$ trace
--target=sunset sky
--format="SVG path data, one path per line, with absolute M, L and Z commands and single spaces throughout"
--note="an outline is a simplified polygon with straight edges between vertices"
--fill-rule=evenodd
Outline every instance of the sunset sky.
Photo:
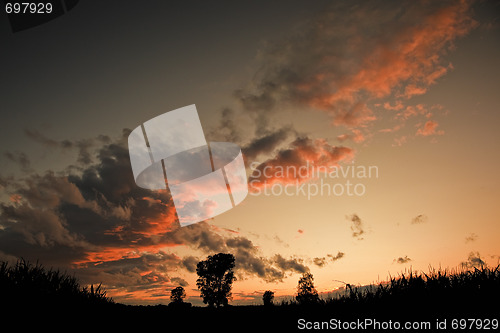
M 0 260 L 14 261 L 23 258 L 74 273 L 83 284 L 102 283 L 115 301 L 130 304 L 168 304 L 171 289 L 183 285 L 190 303 L 203 305 L 196 284 L 196 263 L 218 252 L 234 253 L 236 261 L 232 304 L 261 304 L 264 290 L 273 290 L 277 298 L 294 296 L 300 274 L 310 271 L 320 294 L 344 287 L 344 282 L 359 286 L 382 281 L 405 270 L 423 270 L 499 263 L 500 257 L 500 92 L 500 5 L 494 1 L 187 1 L 173 5 L 166 1 L 82 1 L 68 13 L 45 24 L 13 34 L 5 14 L 0 14 L 0 141 Z M 195 103 L 207 141 L 227 141 L 241 146 L 247 169 L 250 193 L 241 204 L 215 218 L 180 228 L 172 200 L 167 192 L 142 189 L 134 183 L 126 139 L 131 130 L 159 114 Z M 299 175 L 283 172 L 303 168 L 316 171 Z

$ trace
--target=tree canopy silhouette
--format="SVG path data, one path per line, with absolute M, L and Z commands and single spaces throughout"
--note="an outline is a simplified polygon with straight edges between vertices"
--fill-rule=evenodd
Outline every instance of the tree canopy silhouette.
M 318 293 L 314 286 L 313 279 L 313 275 L 309 272 L 305 272 L 299 280 L 297 290 L 298 288 L 298 293 L 296 299 L 299 304 L 313 304 L 318 302 L 319 298 Z
M 263 302 L 264 306 L 269 306 L 273 305 L 274 293 L 273 291 L 268 290 L 264 292 L 263 297 Z
M 236 279 L 233 270 L 235 263 L 235 257 L 231 254 L 219 253 L 209 257 L 206 260 L 198 262 L 196 271 L 199 277 L 197 280 L 197 285 L 201 292 L 201 297 L 203 298 L 203 302 L 211 307 L 215 306 L 217 307 L 226 306 L 231 295 L 232 282 Z
M 186 294 L 184 288 L 181 286 L 179 286 L 171 290 L 171 294 L 170 298 L 173 303 L 183 303 L 183 301 L 186 296 Z

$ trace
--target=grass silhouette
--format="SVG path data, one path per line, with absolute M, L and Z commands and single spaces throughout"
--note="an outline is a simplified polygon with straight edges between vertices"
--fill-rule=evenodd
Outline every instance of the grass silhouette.
M 56 306 L 60 307 L 69 306 L 92 306 L 113 303 L 112 299 L 107 297 L 104 288 L 99 284 L 95 289 L 93 285 L 89 287 L 82 287 L 74 276 L 69 275 L 58 270 L 47 269 L 37 262 L 34 264 L 22 259 L 17 261 L 14 265 L 9 265 L 8 262 L 0 262 L 0 295 L 2 303 L 6 303 L 12 306 L 20 305 L 32 307 L 39 307 Z
M 362 286 L 346 285 L 343 292 L 338 292 L 335 297 L 318 298 L 316 302 L 309 304 L 299 304 L 295 299 L 276 302 L 272 305 L 229 306 L 218 309 L 203 307 L 170 307 L 163 305 L 149 306 L 126 305 L 113 302 L 101 285 L 88 287 L 82 287 L 76 278 L 58 270 L 46 269 L 38 263 L 34 264 L 21 260 L 11 267 L 5 262 L 0 262 L 0 303 L 4 309 L 6 305 L 22 310 L 23 315 L 32 311 L 49 310 L 41 318 L 45 318 L 47 313 L 57 313 L 60 318 L 73 318 L 81 326 L 85 324 L 102 329 L 108 327 L 115 330 L 119 328 L 130 329 L 131 325 L 156 327 L 167 324 L 170 329 L 176 328 L 193 330 L 215 328 L 220 331 L 232 331 L 236 328 L 241 327 L 283 331 L 297 330 L 298 319 L 312 321 L 327 321 L 333 318 L 344 320 L 353 320 L 367 318 L 398 320 L 428 320 L 432 322 L 446 318 L 498 318 L 500 311 L 500 266 L 494 267 L 461 268 L 453 270 L 441 269 L 430 269 L 428 273 L 411 271 L 402 273 L 376 285 Z M 91 322 L 81 318 L 92 318 Z
M 346 314 L 356 312 L 366 312 L 382 314 L 387 313 L 403 316 L 411 316 L 410 309 L 416 316 L 423 313 L 447 316 L 463 314 L 469 314 L 500 313 L 499 301 L 500 297 L 500 265 L 493 268 L 485 266 L 469 268 L 461 268 L 453 270 L 441 269 L 430 269 L 429 273 L 412 271 L 401 273 L 395 277 L 390 277 L 389 281 L 382 282 L 377 285 L 373 285 L 357 287 L 346 283 L 345 292 L 333 297 L 322 299 L 312 306 L 325 308 L 336 313 Z M 282 307 L 301 307 L 295 300 L 288 300 L 281 303 Z

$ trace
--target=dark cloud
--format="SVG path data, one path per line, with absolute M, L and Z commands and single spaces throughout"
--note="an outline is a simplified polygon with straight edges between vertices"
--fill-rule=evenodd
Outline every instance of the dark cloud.
M 255 276 L 262 279 L 267 282 L 272 282 L 281 281 L 284 276 L 284 272 L 281 270 L 274 267 L 270 261 L 266 258 L 258 255 L 256 249 L 249 250 L 245 249 L 239 249 L 233 252 L 235 256 L 235 267 L 237 271 L 241 277 L 248 276 Z
M 60 141 L 54 140 L 47 137 L 41 133 L 37 130 L 33 129 L 25 129 L 24 134 L 29 138 L 41 144 L 46 147 L 51 148 L 59 148 L 66 151 L 69 150 L 77 150 L 77 160 L 78 164 L 88 165 L 93 162 L 93 151 L 97 146 L 101 144 L 105 144 L 111 142 L 111 137 L 104 135 L 100 135 L 92 139 L 72 140 L 65 139 Z
M 92 263 L 91 265 L 81 266 L 74 270 L 78 277 L 87 283 L 99 281 L 105 285 L 109 295 L 112 295 L 115 300 L 119 302 L 133 302 L 136 294 L 138 294 L 150 301 L 158 300 L 159 301 L 168 299 L 170 295 L 169 290 L 179 285 L 187 285 L 187 283 L 183 278 L 176 276 L 171 276 L 172 274 L 176 275 L 180 258 L 174 254 L 161 251 L 155 252 L 145 252 L 125 257 L 118 257 L 114 260 L 106 259 L 105 261 Z
M 356 238 L 359 240 L 363 240 L 362 236 L 365 232 L 363 222 L 360 217 L 357 214 L 353 214 L 345 217 L 351 222 L 351 225 L 352 237 Z
M 273 239 L 276 243 L 285 247 L 289 247 L 289 244 L 284 241 L 279 237 L 276 234 L 273 238 Z
M 242 135 L 244 132 L 244 127 L 240 126 L 241 121 L 238 117 L 238 115 L 233 109 L 227 108 L 223 108 L 220 112 L 220 120 L 218 124 L 207 132 L 207 138 L 210 141 L 225 141 L 229 142 L 240 143 L 242 139 Z
M 293 131 L 290 127 L 283 127 L 279 129 L 257 138 L 253 140 L 244 147 L 243 147 L 242 151 L 247 161 L 252 161 L 256 159 L 259 155 L 272 153 L 280 144 L 284 142 Z
M 248 239 L 243 237 L 234 237 L 236 238 L 232 238 L 226 239 L 226 245 L 230 248 L 250 249 L 253 249 L 254 246 L 251 240 Z
M 411 224 L 419 224 L 424 223 L 428 221 L 428 217 L 426 215 L 420 214 L 412 219 Z
M 38 130 L 32 129 L 25 129 L 24 132 L 26 136 L 35 141 L 49 147 L 57 147 L 64 144 L 62 144 L 55 140 L 48 138 L 40 133 Z
M 316 257 L 314 258 L 313 259 L 313 263 L 319 267 L 322 267 L 326 265 L 327 263 L 327 261 L 325 257 Z
M 413 260 L 409 258 L 409 257 L 405 255 L 404 257 L 398 257 L 398 258 L 393 260 L 393 262 L 400 264 L 404 264 L 409 262 Z
M 197 271 L 196 270 L 197 264 L 200 260 L 197 258 L 193 256 L 186 256 L 188 257 L 184 257 L 181 262 L 182 266 L 186 268 L 187 271 L 192 273 Z
M 172 283 L 173 283 L 177 285 L 184 287 L 190 284 L 185 280 L 182 278 L 178 277 L 174 277 L 170 279 Z
M 309 269 L 309 268 L 303 264 L 301 259 L 293 258 L 287 259 L 278 254 L 274 256 L 273 260 L 277 267 L 278 267 L 284 271 L 290 270 L 295 272 L 298 273 L 304 273 L 310 270 Z
M 234 93 L 235 98 L 240 102 L 243 108 L 251 117 L 255 126 L 255 133 L 258 137 L 264 135 L 268 130 L 270 122 L 270 112 L 274 107 L 276 103 L 275 99 L 273 96 L 275 89 L 274 84 L 265 84 L 266 88 L 258 95 L 247 92 L 243 89 L 237 90 Z
M 246 163 L 256 160 L 257 157 L 273 153 L 290 135 L 298 135 L 291 125 L 282 126 L 278 128 L 273 128 L 263 127 L 256 133 L 248 134 L 248 119 L 232 110 L 233 109 L 224 108 L 221 113 L 219 123 L 213 128 L 208 131 L 207 137 L 211 141 L 225 141 L 239 143 L 242 147 L 242 152 Z M 243 127 L 241 124 L 245 124 Z
M 48 210 L 42 210 L 34 209 L 26 204 L 20 204 L 14 207 L 3 204 L 0 207 L 1 225 L 4 229 L 0 237 L 10 233 L 22 236 L 25 243 L 32 245 L 37 245 L 41 247 L 51 247 L 55 244 L 72 247 L 84 247 L 88 244 L 81 236 L 71 232 L 66 227 L 65 222 L 59 215 L 52 211 Z
M 316 257 L 312 259 L 313 263 L 319 267 L 323 267 L 329 263 L 330 262 L 334 262 L 344 257 L 345 255 L 345 253 L 339 251 L 336 255 L 328 254 L 326 256 L 322 257 Z
M 175 229 L 162 235 L 160 241 L 169 244 L 174 244 L 178 245 L 185 244 L 189 245 L 191 248 L 201 250 L 206 253 L 222 252 L 226 250 L 226 241 L 223 236 L 218 233 L 215 229 L 211 228 L 211 226 L 205 222 L 200 222 L 184 227 Z
M 486 265 L 486 264 L 481 258 L 479 252 L 470 252 L 468 257 L 466 261 L 462 262 L 461 261 L 461 266 L 465 268 L 479 268 Z
M 91 260 L 98 253 L 102 254 L 100 260 L 103 260 L 103 254 L 113 252 L 109 249 L 122 247 L 126 244 L 132 244 L 130 251 L 135 247 L 151 247 L 157 245 L 161 235 L 176 228 L 175 212 L 169 194 L 165 191 L 151 191 L 142 189 L 136 186 L 132 175 L 128 153 L 125 142 L 127 131 L 123 135 L 112 142 L 103 136 L 88 140 L 94 142 L 108 142 L 95 150 L 95 163 L 60 174 L 50 171 L 41 174 L 35 173 L 19 179 L 5 179 L 2 183 L 6 193 L 16 199 L 0 204 L 0 250 L 12 255 L 23 253 L 23 248 L 42 247 L 45 251 L 32 250 L 30 257 L 37 254 L 37 259 L 47 264 L 67 266 L 71 263 Z M 45 138 L 37 132 L 26 131 L 34 138 L 49 146 L 71 145 L 64 141 L 59 142 Z M 64 261 L 61 255 L 51 255 L 51 251 L 57 252 L 65 247 L 68 258 Z M 62 260 L 58 262 L 46 262 L 52 259 Z M 16 239 L 18 243 L 12 243 L 10 239 Z
M 6 186 L 9 186 L 10 182 L 11 184 L 13 180 L 13 176 L 4 176 L 0 175 L 0 189 L 4 189 L 8 187 Z
M 344 257 L 346 253 L 338 251 L 336 255 L 327 254 L 327 258 L 328 256 L 332 262 L 340 259 Z
M 472 242 L 476 241 L 478 237 L 475 233 L 472 233 L 466 237 L 465 240 L 466 243 L 471 242 Z
M 20 167 L 21 171 L 26 172 L 32 171 L 31 167 L 31 163 L 29 159 L 25 153 L 19 152 L 5 152 L 4 155 L 7 159 L 15 163 Z
M 287 275 L 287 273 L 301 273 L 309 270 L 302 262 L 302 259 L 292 258 L 287 259 L 279 254 L 277 254 L 270 258 L 262 257 L 256 246 L 248 239 L 241 237 L 236 237 L 225 240 L 229 251 L 235 255 L 235 269 L 243 279 L 245 275 L 250 276 L 256 276 L 267 282 L 277 282 L 282 281 Z

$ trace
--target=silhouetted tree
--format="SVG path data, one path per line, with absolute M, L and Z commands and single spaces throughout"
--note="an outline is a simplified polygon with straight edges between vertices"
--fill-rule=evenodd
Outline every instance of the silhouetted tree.
M 314 286 L 313 281 L 313 275 L 309 272 L 305 272 L 299 280 L 297 290 L 298 288 L 298 293 L 296 299 L 299 304 L 313 304 L 318 302 L 319 298 L 318 293 Z
M 271 306 L 273 305 L 274 293 L 273 291 L 268 290 L 264 292 L 263 297 L 263 302 L 264 306 Z
M 182 285 L 171 290 L 171 297 L 170 295 L 171 302 L 176 303 L 183 303 L 183 301 L 186 296 L 186 294 L 184 288 L 183 289 Z
M 231 295 L 232 282 L 236 279 L 233 270 L 235 263 L 235 257 L 232 254 L 220 253 L 210 256 L 205 260 L 198 263 L 196 271 L 199 277 L 197 280 L 197 285 L 201 292 L 201 296 L 204 303 L 212 307 L 226 306 Z

